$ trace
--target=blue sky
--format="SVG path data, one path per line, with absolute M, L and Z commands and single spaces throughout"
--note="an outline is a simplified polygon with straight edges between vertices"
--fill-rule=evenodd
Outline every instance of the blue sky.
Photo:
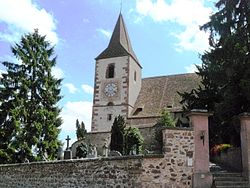
M 103 50 L 107 47 L 111 35 L 119 14 L 121 1 L 117 0 L 15 0 L 0 0 L 0 61 L 9 60 L 7 61 L 17 62 L 12 56 L 10 50 L 10 46 L 19 41 L 21 36 L 25 33 L 31 32 L 37 27 L 42 35 L 46 35 L 49 41 L 56 46 L 57 64 L 53 71 L 54 75 L 59 78 L 63 78 L 62 89 L 63 98 L 59 104 L 62 109 L 61 115 L 64 121 L 59 139 L 65 139 L 68 134 L 75 141 L 75 122 L 77 118 L 85 123 L 88 130 L 90 130 L 94 78 L 95 58 Z M 201 64 L 200 56 L 208 47 L 208 33 L 199 30 L 199 26 L 207 22 L 213 10 L 214 0 L 123 0 L 122 12 L 129 34 L 133 48 L 143 68 L 143 77 L 150 77 L 154 76 L 194 72 L 195 68 L 194 64 Z M 4 71 L 4 67 L 0 67 L 0 71 Z

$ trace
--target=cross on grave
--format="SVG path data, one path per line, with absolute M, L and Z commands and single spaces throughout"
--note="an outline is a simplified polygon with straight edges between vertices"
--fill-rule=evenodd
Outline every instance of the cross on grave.
M 66 139 L 65 139 L 67 142 L 67 146 L 66 150 L 70 149 L 69 148 L 69 141 L 71 140 L 68 134 Z

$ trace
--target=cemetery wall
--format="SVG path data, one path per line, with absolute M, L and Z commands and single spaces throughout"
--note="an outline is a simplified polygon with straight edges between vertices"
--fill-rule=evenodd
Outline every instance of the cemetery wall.
M 121 187 L 137 187 L 141 188 L 145 187 L 156 188 L 160 187 L 171 188 L 192 188 L 192 180 L 193 168 L 192 164 L 193 160 L 194 145 L 193 132 L 192 130 L 175 129 L 167 129 L 163 131 L 164 147 L 164 155 L 132 156 L 113 157 L 72 160 L 45 162 L 7 165 L 0 165 L 0 187 L 91 187 L 99 188 L 97 187 L 112 187 L 116 188 Z

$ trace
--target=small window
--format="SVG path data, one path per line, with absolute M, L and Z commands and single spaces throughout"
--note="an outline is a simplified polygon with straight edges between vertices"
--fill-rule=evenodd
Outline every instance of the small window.
M 107 116 L 107 120 L 110 121 L 112 121 L 112 114 L 108 114 Z
M 134 73 L 134 81 L 136 81 L 137 77 L 136 70 Z
M 115 69 L 115 65 L 113 64 L 109 64 L 106 71 L 106 78 L 114 78 Z
M 134 115 L 138 115 L 141 111 L 142 113 L 143 108 L 137 108 L 133 114 Z

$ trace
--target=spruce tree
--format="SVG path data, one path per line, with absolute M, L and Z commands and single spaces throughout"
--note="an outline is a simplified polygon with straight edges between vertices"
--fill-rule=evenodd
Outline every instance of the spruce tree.
M 54 54 L 54 48 L 45 38 L 45 36 L 40 36 L 37 29 L 34 33 L 28 34 L 22 37 L 20 43 L 13 46 L 12 51 L 14 55 L 22 64 L 18 64 L 7 62 L 2 62 L 8 72 L 3 74 L 0 81 L 1 87 L 0 93 L 1 99 L 0 109 L 1 111 L 0 134 L 1 144 L 0 152 L 1 162 L 23 162 L 26 160 L 33 161 L 46 159 L 48 160 L 56 158 L 57 150 L 60 145 L 58 138 L 62 121 L 59 116 L 60 110 L 57 105 L 58 101 L 61 99 L 60 92 L 61 80 L 52 76 L 52 69 L 56 64 L 56 57 Z M 10 155 L 11 160 L 6 160 L 6 157 L 1 157 Z

